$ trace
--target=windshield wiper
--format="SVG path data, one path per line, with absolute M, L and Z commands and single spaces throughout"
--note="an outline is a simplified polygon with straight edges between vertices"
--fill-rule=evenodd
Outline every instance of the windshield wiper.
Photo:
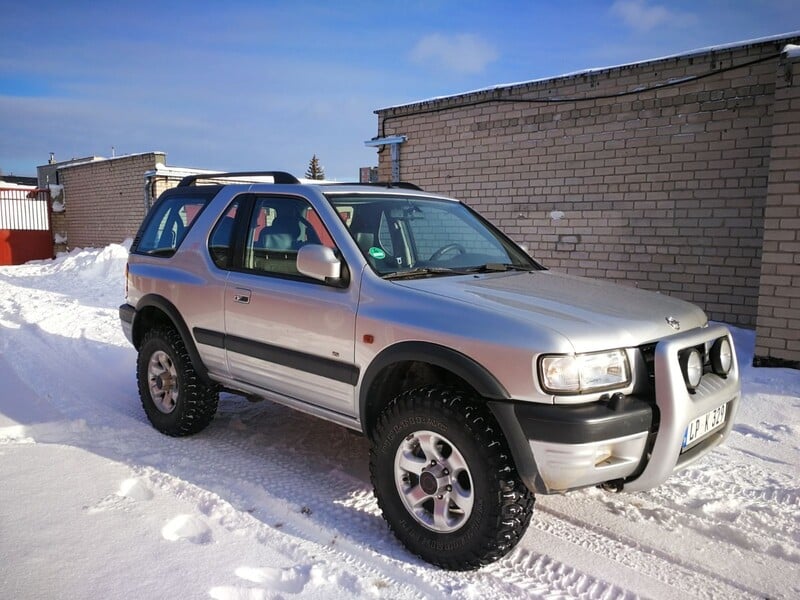
M 383 279 L 396 279 L 417 278 L 440 275 L 462 275 L 480 273 L 502 272 L 509 271 L 522 271 L 527 272 L 537 270 L 535 267 L 520 265 L 516 265 L 509 263 L 487 263 L 482 265 L 469 267 L 463 267 L 458 269 L 442 267 L 420 267 L 409 270 L 393 272 L 383 275 Z
M 467 271 L 440 267 L 419 267 L 411 270 L 393 272 L 383 275 L 383 279 L 401 279 L 423 277 L 441 275 L 462 275 L 467 274 Z
M 516 271 L 524 271 L 526 272 L 536 270 L 534 267 L 521 265 L 517 265 L 509 263 L 485 263 L 487 264 L 468 268 L 467 270 L 472 273 L 503 272 L 511 270 Z

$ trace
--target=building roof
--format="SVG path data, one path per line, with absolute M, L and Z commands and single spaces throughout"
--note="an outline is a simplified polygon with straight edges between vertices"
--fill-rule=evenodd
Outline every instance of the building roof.
M 23 186 L 28 187 L 37 185 L 37 177 L 29 177 L 0 174 L 0 187 L 7 187 L 7 184 L 13 186 Z
M 444 101 L 476 95 L 485 95 L 492 92 L 527 86 L 534 84 L 572 78 L 589 74 L 596 74 L 621 69 L 664 61 L 691 57 L 715 52 L 726 51 L 778 42 L 789 44 L 789 42 L 800 42 L 800 30 L 781 34 L 725 44 L 705 47 L 681 53 L 664 56 L 657 58 L 611 66 L 591 68 L 550 77 L 541 78 L 513 83 L 500 84 L 456 94 L 434 97 L 405 104 L 395 105 L 375 110 L 375 115 L 397 109 L 427 108 L 432 104 L 438 104 Z M 790 49 L 791 44 L 785 48 Z

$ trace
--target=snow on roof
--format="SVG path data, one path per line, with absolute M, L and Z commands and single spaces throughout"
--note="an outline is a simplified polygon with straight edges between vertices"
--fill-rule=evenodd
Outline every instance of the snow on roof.
M 96 156 L 88 156 L 90 157 L 74 158 L 68 160 L 45 164 L 46 165 L 40 165 L 36 168 L 56 167 L 60 169 L 65 167 L 78 165 L 85 164 L 98 161 L 106 160 L 105 158 Z
M 27 190 L 36 190 L 37 186 L 33 185 L 17 184 L 18 183 L 7 182 L 1 179 L 0 180 L 0 188 L 4 189 Z
M 156 164 L 154 169 L 145 173 L 145 177 L 157 176 L 170 177 L 184 177 L 194 175 L 219 173 L 219 171 L 184 167 L 168 166 L 160 162 Z
M 342 183 L 334 179 L 310 179 L 302 177 L 297 177 L 301 184 L 326 185 L 338 184 Z
M 156 154 L 160 154 L 165 155 L 166 153 L 162 151 L 151 151 L 134 153 L 119 155 L 114 156 L 110 158 L 101 158 L 98 160 L 111 161 L 136 157 Z
M 589 68 L 564 74 L 511 83 L 499 84 L 455 94 L 439 96 L 403 104 L 394 105 L 374 110 L 376 114 L 390 110 L 424 104 L 503 89 L 589 74 L 651 63 L 678 58 L 684 58 L 712 52 L 729 50 L 759 44 L 794 38 L 800 38 L 800 30 L 776 35 L 705 47 L 688 51 L 640 61 L 609 66 Z M 790 43 L 784 48 L 784 52 L 791 48 L 798 48 Z M 789 57 L 799 56 L 790 52 Z
M 783 49 L 782 53 L 785 53 L 788 58 L 800 58 L 800 45 L 787 44 Z
M 55 163 L 50 163 L 45 165 L 41 165 L 38 167 L 56 167 L 60 169 L 92 163 L 113 161 L 135 157 L 157 154 L 165 155 L 166 153 L 162 151 L 149 151 L 147 152 L 143 152 L 119 155 L 111 157 L 93 156 L 82 158 L 68 160 Z

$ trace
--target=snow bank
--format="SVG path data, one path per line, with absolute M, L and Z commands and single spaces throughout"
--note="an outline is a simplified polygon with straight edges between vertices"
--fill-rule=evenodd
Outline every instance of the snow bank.
M 60 252 L 54 260 L 35 260 L 20 266 L 18 271 L 12 272 L 10 276 L 27 277 L 41 277 L 46 276 L 49 284 L 54 285 L 64 285 L 70 287 L 92 283 L 100 288 L 107 288 L 109 284 L 114 285 L 122 280 L 129 250 L 132 240 L 128 239 L 121 244 L 113 244 L 101 249 L 89 249 L 76 248 L 68 252 Z

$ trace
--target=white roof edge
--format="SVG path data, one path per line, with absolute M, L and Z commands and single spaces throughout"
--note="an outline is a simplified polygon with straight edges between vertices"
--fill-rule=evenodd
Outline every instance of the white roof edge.
M 38 186 L 34 185 L 20 184 L 4 181 L 0 175 L 0 189 L 4 189 L 7 190 L 11 189 L 16 190 L 25 190 L 32 191 L 38 189 Z
M 767 43 L 796 37 L 800 37 L 800 30 L 780 34 L 724 44 L 705 47 L 655 58 L 609 66 L 590 68 L 558 75 L 511 83 L 499 84 L 455 94 L 440 96 L 377 109 L 373 112 L 378 113 L 398 108 L 402 108 L 496 90 L 538 83 L 581 75 L 628 67 L 677 58 L 689 57 L 714 51 L 724 51 L 761 43 Z M 792 46 L 790 43 L 783 51 Z
M 125 154 L 112 157 L 106 160 L 114 160 L 152 154 L 161 154 L 166 156 L 166 152 L 158 150 L 154 150 L 150 151 L 142 152 L 135 153 Z
M 37 168 L 50 167 L 55 167 L 59 169 L 98 162 L 106 160 L 105 157 L 91 156 L 71 160 L 61 161 L 54 163 L 49 163 L 42 165 L 38 165 Z
M 158 163 L 155 169 L 145 172 L 143 177 L 184 177 L 194 175 L 226 175 L 227 171 L 212 170 L 181 167 L 172 167 Z M 240 178 L 224 177 L 225 180 L 231 183 L 247 183 L 251 184 L 266 183 L 272 183 L 275 177 L 268 175 L 257 175 L 245 176 Z M 299 177 L 298 180 L 301 184 L 311 184 L 328 185 L 340 183 L 336 180 L 330 179 L 318 180 Z
M 339 181 L 331 179 L 321 179 L 323 180 L 315 179 L 310 179 L 303 177 L 297 177 L 301 184 L 308 185 L 331 185 L 340 183 Z
M 150 151 L 134 153 L 119 155 L 108 158 L 100 157 L 100 160 L 105 161 L 113 161 L 130 158 L 144 156 L 154 154 L 161 154 L 166 156 L 165 152 L 161 151 L 153 150 L 155 151 Z
M 170 177 L 168 176 L 182 177 L 200 174 L 211 174 L 220 173 L 220 171 L 182 167 L 177 167 L 167 166 L 161 163 L 157 163 L 155 169 L 148 171 L 143 175 L 148 176 L 159 176 Z
M 61 161 L 50 164 L 40 165 L 36 168 L 43 167 L 54 166 L 60 169 L 100 162 L 114 161 L 129 158 L 154 154 L 161 154 L 166 156 L 166 153 L 162 151 L 146 151 L 148 152 L 143 152 L 119 155 L 112 157 L 92 156 L 73 160 Z

